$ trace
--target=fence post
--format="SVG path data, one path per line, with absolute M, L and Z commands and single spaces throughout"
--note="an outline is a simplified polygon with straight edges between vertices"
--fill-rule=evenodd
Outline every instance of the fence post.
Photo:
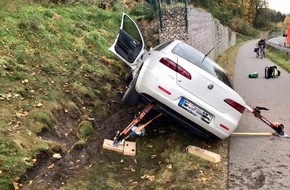
M 157 12 L 159 18 L 160 30 L 162 31 L 163 30 L 162 17 L 161 4 L 161 0 L 155 0 L 155 4 Z
M 188 17 L 187 19 L 188 15 L 188 8 L 187 10 L 188 6 L 188 0 L 184 0 L 185 6 L 184 10 L 185 8 L 184 13 L 184 17 L 186 25 L 186 32 L 188 32 Z

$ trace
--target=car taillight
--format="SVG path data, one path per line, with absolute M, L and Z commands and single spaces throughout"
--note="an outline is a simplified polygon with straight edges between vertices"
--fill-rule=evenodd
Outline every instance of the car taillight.
M 161 63 L 173 70 L 185 77 L 190 80 L 191 80 L 191 76 L 190 73 L 183 68 L 173 61 L 167 58 L 162 58 L 160 59 L 160 63 Z
M 245 107 L 234 101 L 230 99 L 225 99 L 224 101 L 239 112 L 243 114 L 243 113 L 245 109 Z

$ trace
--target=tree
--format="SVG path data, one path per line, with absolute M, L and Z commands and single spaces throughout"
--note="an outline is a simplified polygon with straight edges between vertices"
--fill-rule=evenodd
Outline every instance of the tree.
M 289 22 L 290 24 L 290 16 L 285 16 L 284 23 L 286 26 Z

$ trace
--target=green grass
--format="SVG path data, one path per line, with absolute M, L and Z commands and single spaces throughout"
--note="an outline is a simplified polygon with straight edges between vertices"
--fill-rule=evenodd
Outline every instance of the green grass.
M 1 79 L 0 101 L 1 105 L 0 112 L 0 144 L 1 148 L 0 159 L 0 189 L 10 189 L 11 181 L 18 178 L 32 165 L 22 158 L 32 158 L 42 151 L 46 151 L 54 145 L 47 141 L 39 140 L 37 135 L 45 128 L 50 128 L 62 118 L 55 117 L 60 110 L 67 110 L 80 115 L 87 115 L 95 111 L 103 110 L 99 108 L 103 101 L 107 101 L 109 94 L 112 99 L 117 98 L 117 93 L 112 86 L 119 84 L 126 71 L 122 64 L 114 59 L 112 54 L 108 52 L 108 48 L 116 36 L 120 22 L 120 13 L 103 10 L 93 6 L 58 6 L 51 4 L 45 6 L 28 1 L 15 1 L 11 4 L 6 1 L 0 1 L 1 12 L 0 41 L 0 71 Z M 80 138 L 86 139 L 90 134 L 93 127 L 89 125 L 79 127 Z M 80 112 L 79 107 L 88 107 L 89 113 L 84 110 Z M 99 117 L 104 117 L 107 112 L 99 113 Z M 106 82 L 106 78 L 111 80 Z
M 287 55 L 287 53 L 276 49 L 269 46 L 268 46 L 266 50 L 266 54 L 267 58 L 268 58 L 272 61 L 277 64 L 289 73 L 290 73 L 290 66 L 289 61 L 290 57 L 289 52 Z

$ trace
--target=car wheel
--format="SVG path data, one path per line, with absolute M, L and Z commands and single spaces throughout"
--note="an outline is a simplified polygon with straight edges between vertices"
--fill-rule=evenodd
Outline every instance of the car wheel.
M 141 98 L 139 94 L 138 93 L 135 88 L 138 76 L 136 76 L 131 82 L 129 85 L 129 86 L 125 92 L 122 99 L 122 103 L 126 106 L 132 107 L 133 106 L 137 105 L 137 104 L 140 100 Z

